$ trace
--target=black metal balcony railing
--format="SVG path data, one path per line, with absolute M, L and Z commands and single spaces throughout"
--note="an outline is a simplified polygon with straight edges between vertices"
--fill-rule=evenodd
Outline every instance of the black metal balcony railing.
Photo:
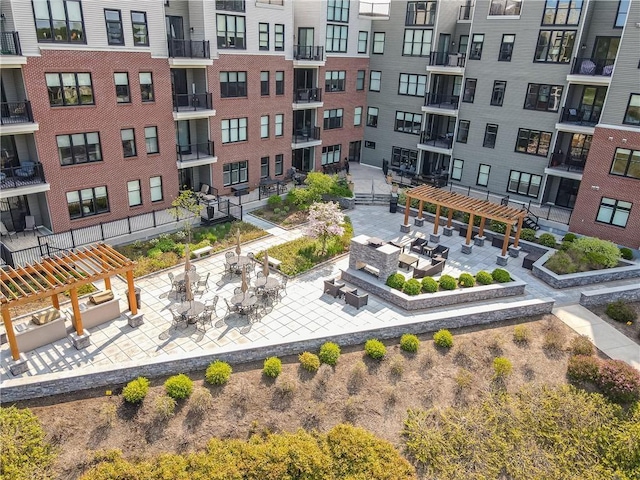
M 420 139 L 419 143 L 423 145 L 430 145 L 441 148 L 451 149 L 453 144 L 453 132 L 441 134 L 432 132 L 422 131 L 420 135 Z
M 448 109 L 458 109 L 459 102 L 460 98 L 458 95 L 447 95 L 427 92 L 425 96 L 425 101 L 424 105 Z
M 388 17 L 390 9 L 390 2 L 385 3 L 381 3 L 367 2 L 359 1 L 359 15 L 367 17 Z
M 601 111 L 590 108 L 589 109 L 565 108 L 562 109 L 561 116 L 561 123 L 569 123 L 578 125 L 595 126 L 599 121 Z
M 210 42 L 205 40 L 196 41 L 192 40 L 176 39 L 169 39 L 168 41 L 169 57 L 178 58 L 197 58 L 210 59 Z
M 0 125 L 5 125 L 27 123 L 31 123 L 34 121 L 30 101 L 24 101 L 22 102 L 4 102 L 0 103 Z
M 45 179 L 42 164 L 34 162 L 23 162 L 20 166 L 12 167 L 2 168 L 0 174 L 0 188 L 17 188 L 37 184 L 45 183 Z
M 429 65 L 445 66 L 450 67 L 464 67 L 465 65 L 466 55 L 462 53 L 438 52 L 431 52 Z
M 0 32 L 0 55 L 22 55 L 18 32 L 13 31 L 11 32 Z
M 177 160 L 180 162 L 186 162 L 205 158 L 215 156 L 214 149 L 214 143 L 211 141 L 193 144 L 180 144 L 176 145 Z
M 573 74 L 596 76 L 611 76 L 612 74 L 615 58 L 607 59 L 596 59 L 585 57 L 575 57 L 573 61 L 571 72 Z
M 316 127 L 303 127 L 295 129 L 293 135 L 293 143 L 297 144 L 301 143 L 312 142 L 310 141 L 320 140 L 320 127 L 314 126 Z
M 474 6 L 473 4 L 469 5 L 466 5 L 460 6 L 458 20 L 471 20 L 472 14 L 472 13 Z
M 196 94 L 174 94 L 173 99 L 173 103 L 174 111 L 178 112 L 185 111 L 208 110 L 212 109 L 212 93 L 198 93 Z
M 303 88 L 301 89 L 294 89 L 294 103 L 301 103 L 322 102 L 322 88 Z
M 587 154 L 584 154 L 577 156 L 570 153 L 553 153 L 549 163 L 549 168 L 552 168 L 576 172 L 583 172 L 587 158 Z
M 324 57 L 324 47 L 320 46 L 314 46 L 294 45 L 294 60 L 323 61 Z

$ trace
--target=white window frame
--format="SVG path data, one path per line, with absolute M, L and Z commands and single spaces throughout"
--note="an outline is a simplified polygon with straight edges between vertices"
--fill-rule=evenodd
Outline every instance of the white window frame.
M 163 201 L 163 193 L 162 176 L 155 176 L 150 178 L 150 194 L 151 202 L 156 202 Z
M 359 106 L 354 108 L 354 126 L 361 126 L 362 124 L 362 119 L 363 107 Z
M 221 126 L 222 142 L 223 144 L 247 141 L 247 117 L 241 117 L 243 118 L 226 119 L 221 121 Z
M 141 184 L 140 179 L 127 182 L 128 202 L 129 207 L 134 207 L 141 206 L 143 203 L 142 199 Z
M 261 126 L 260 135 L 261 139 L 264 139 L 269 138 L 269 115 L 264 115 L 266 116 L 261 116 Z

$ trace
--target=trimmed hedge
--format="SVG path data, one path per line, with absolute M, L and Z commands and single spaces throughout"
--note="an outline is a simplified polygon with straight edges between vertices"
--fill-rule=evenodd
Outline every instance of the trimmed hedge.
M 333 366 L 335 366 L 341 353 L 340 347 L 336 343 L 332 342 L 325 342 L 321 347 L 318 356 L 321 362 Z
M 146 396 L 149 390 L 150 383 L 148 379 L 144 377 L 138 377 L 127 384 L 124 388 L 122 392 L 123 397 L 126 402 L 134 404 L 142 402 Z
M 304 352 L 298 356 L 302 368 L 310 372 L 316 372 L 320 366 L 320 360 L 318 356 L 310 352 Z
M 438 283 L 436 280 L 431 277 L 424 277 L 421 282 L 422 290 L 423 292 L 428 293 L 434 293 L 438 291 Z
M 492 275 L 488 272 L 484 271 L 481 271 L 476 274 L 476 278 L 475 279 L 478 284 L 484 285 L 488 285 L 493 283 L 493 279 Z
M 376 339 L 371 339 L 366 341 L 364 348 L 367 355 L 372 358 L 378 360 L 382 359 L 386 354 L 386 348 L 383 343 Z
M 441 329 L 434 334 L 433 338 L 436 345 L 443 348 L 451 348 L 453 345 L 453 336 L 449 331 L 445 329 Z
M 440 279 L 439 280 L 439 285 L 440 289 L 445 290 L 453 290 L 457 288 L 457 280 L 453 277 L 449 275 L 441 275 Z
M 275 378 L 279 376 L 282 371 L 282 364 L 281 360 L 277 357 L 270 357 L 265 360 L 263 366 L 263 374 L 268 377 Z
M 417 336 L 412 334 L 403 334 L 400 340 L 400 347 L 404 352 L 414 353 L 418 350 L 420 342 Z
M 164 385 L 166 393 L 168 396 L 176 400 L 181 400 L 187 398 L 193 392 L 193 382 L 186 374 L 179 374 L 170 377 L 165 381 Z
M 500 268 L 495 268 L 491 274 L 491 275 L 494 281 L 498 283 L 506 283 L 511 281 L 511 278 L 509 272 L 505 270 Z
M 396 273 L 389 276 L 386 281 L 386 285 L 394 289 L 396 289 L 402 291 L 403 288 L 405 283 L 405 278 L 402 274 L 398 273 Z
M 217 360 L 209 365 L 206 370 L 205 375 L 205 379 L 209 384 L 216 385 L 222 385 L 226 384 L 229 380 L 231 376 L 232 372 L 232 367 L 228 363 Z

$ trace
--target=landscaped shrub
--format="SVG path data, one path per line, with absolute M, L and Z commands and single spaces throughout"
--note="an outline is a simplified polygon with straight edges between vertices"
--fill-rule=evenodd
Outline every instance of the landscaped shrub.
M 454 378 L 457 387 L 460 391 L 468 388 L 472 386 L 473 380 L 473 374 L 468 370 L 464 368 L 459 368 Z
M 552 326 L 544 332 L 543 341 L 543 348 L 553 351 L 561 351 L 564 346 L 565 340 L 563 332 L 555 326 Z
M 386 352 L 386 348 L 383 343 L 376 339 L 371 339 L 366 341 L 364 349 L 365 349 L 366 354 L 372 358 L 377 360 L 381 359 L 385 356 Z
M 577 238 L 577 236 L 575 234 L 571 233 L 566 233 L 563 238 L 562 241 L 564 242 L 568 242 L 570 243 L 576 240 Z
M 614 243 L 609 241 L 591 237 L 582 237 L 575 240 L 572 244 L 571 249 L 586 256 L 589 261 L 596 264 L 596 266 L 600 264 L 602 267 L 609 268 L 617 266 L 621 255 L 620 250 Z
M 575 273 L 577 272 L 577 268 L 569 254 L 566 252 L 561 250 L 553 254 L 544 265 L 547 268 L 553 272 L 559 275 Z
M 433 293 L 437 291 L 438 289 L 438 282 L 434 279 L 431 277 L 424 277 L 421 282 L 422 291 L 426 293 Z
M 501 234 L 505 234 L 506 232 L 506 224 L 503 222 L 498 221 L 494 220 L 491 220 L 489 225 L 489 229 L 494 232 Z
M 497 268 L 492 271 L 491 275 L 494 281 L 498 283 L 503 283 L 510 282 L 511 278 L 509 272 L 505 270 L 500 268 Z
M 606 360 L 601 362 L 597 381 L 598 385 L 604 394 L 613 401 L 623 403 L 627 403 L 640 400 L 640 373 L 635 368 L 623 361 L 619 360 Z
M 391 275 L 387 278 L 386 285 L 394 289 L 401 290 L 401 292 L 403 288 L 405 283 L 405 278 L 402 274 L 398 273 L 396 273 Z
M 551 248 L 555 248 L 556 246 L 556 239 L 552 234 L 548 233 L 543 233 L 538 239 L 538 243 L 543 246 Z
M 403 351 L 411 353 L 417 352 L 419 345 L 419 340 L 417 336 L 412 334 L 402 334 L 400 341 L 400 347 Z
M 433 338 L 435 343 L 438 347 L 447 348 L 451 348 L 453 345 L 453 336 L 450 331 L 445 329 L 441 329 L 434 334 Z
M 152 248 L 147 251 L 147 257 L 154 259 L 161 257 L 163 252 L 161 249 L 156 247 L 157 248 Z
M 535 241 L 535 236 L 536 232 L 534 229 L 528 228 L 523 228 L 521 231 L 520 235 L 520 239 L 522 240 L 529 241 Z
M 484 271 L 479 271 L 476 275 L 475 279 L 478 284 L 484 285 L 488 285 L 493 283 L 493 279 L 492 275 L 488 272 Z
M 595 351 L 595 347 L 588 337 L 584 335 L 579 335 L 581 336 L 574 337 L 571 342 L 571 351 L 572 355 L 593 355 Z
M 598 378 L 600 365 L 600 361 L 597 357 L 586 355 L 574 355 L 569 358 L 567 369 L 567 376 L 571 381 L 578 382 L 595 382 Z
M 167 395 L 176 400 L 186 399 L 193 391 L 193 382 L 186 374 L 180 374 L 169 377 L 164 384 L 165 390 Z
M 411 278 L 405 282 L 403 288 L 403 292 L 408 295 L 417 295 L 421 292 L 422 286 L 421 281 L 417 279 Z
M 513 333 L 513 338 L 514 342 L 519 343 L 526 343 L 530 340 L 530 335 L 528 327 L 524 325 L 515 325 Z
M 620 253 L 622 258 L 626 260 L 633 260 L 633 254 L 632 250 L 626 247 L 622 247 L 624 248 L 620 248 Z
M 124 388 L 122 392 L 123 397 L 126 402 L 135 404 L 140 402 L 144 399 L 148 392 L 150 383 L 148 379 L 144 377 L 138 377 L 127 384 Z
M 471 274 L 467 273 L 462 273 L 459 277 L 458 281 L 461 286 L 466 288 L 473 287 L 475 284 L 475 280 L 473 276 Z
M 205 378 L 208 383 L 214 385 L 222 385 L 226 384 L 229 380 L 231 376 L 232 372 L 232 367 L 227 363 L 222 361 L 216 360 L 209 365 L 206 370 L 205 374 Z
M 281 197 L 277 195 L 273 195 L 268 198 L 267 202 L 267 206 L 271 209 L 273 210 L 281 206 L 283 202 Z
M 279 215 L 281 213 L 281 209 L 279 207 L 275 207 L 273 210 L 273 212 L 275 215 Z
M 325 342 L 320 348 L 318 356 L 321 362 L 328 365 L 335 366 L 341 353 L 340 347 L 336 343 L 332 342 Z
M 316 372 L 320 366 L 320 360 L 318 356 L 310 352 L 304 352 L 298 356 L 302 368 L 310 372 Z
M 455 278 L 449 275 L 441 275 L 441 276 L 439 280 L 439 285 L 440 289 L 445 290 L 453 290 L 457 288 L 457 282 Z
M 513 368 L 512 364 L 510 360 L 504 357 L 497 357 L 493 360 L 494 376 L 496 378 L 503 378 L 511 374 Z
M 177 403 L 175 399 L 167 395 L 161 395 L 155 399 L 154 409 L 157 416 L 162 419 L 166 420 L 170 418 L 175 414 L 175 410 Z
M 281 360 L 277 357 L 269 357 L 264 361 L 263 368 L 263 374 L 268 377 L 272 378 L 276 378 L 281 373 L 282 369 L 282 364 Z
M 616 321 L 623 323 L 632 322 L 637 319 L 637 315 L 633 307 L 629 305 L 623 301 L 617 301 L 607 304 L 605 312 L 609 317 Z

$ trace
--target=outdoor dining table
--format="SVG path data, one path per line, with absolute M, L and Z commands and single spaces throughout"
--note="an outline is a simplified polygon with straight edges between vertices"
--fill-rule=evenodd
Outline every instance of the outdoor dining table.
M 196 323 L 197 317 L 203 313 L 205 309 L 205 305 L 201 302 L 197 301 L 186 301 L 181 303 L 179 307 L 176 308 L 176 311 L 183 316 L 187 318 L 187 323 L 191 324 Z
M 244 314 L 248 314 L 251 310 L 256 304 L 258 300 L 257 296 L 255 294 L 242 293 L 234 295 L 231 299 L 231 303 L 239 309 L 239 313 Z
M 196 282 L 200 279 L 200 275 L 194 271 L 189 271 L 188 274 L 189 278 L 193 285 Z M 183 282 L 185 281 L 185 277 L 187 274 L 187 272 L 181 272 L 183 273 L 179 273 L 174 276 L 174 281 L 179 282 Z
M 256 279 L 255 286 L 259 288 L 264 288 L 265 290 L 269 290 L 277 288 L 280 286 L 280 282 L 276 278 L 268 277 L 261 277 Z

